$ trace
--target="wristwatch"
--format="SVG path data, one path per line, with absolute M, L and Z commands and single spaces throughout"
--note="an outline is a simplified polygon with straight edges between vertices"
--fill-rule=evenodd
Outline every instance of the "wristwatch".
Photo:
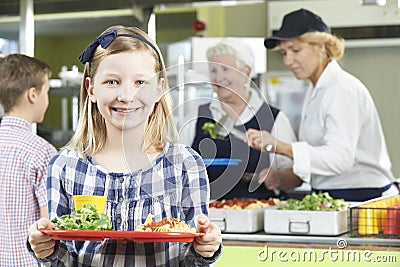
M 265 151 L 270 152 L 272 151 L 273 145 L 272 144 L 268 144 L 264 147 Z

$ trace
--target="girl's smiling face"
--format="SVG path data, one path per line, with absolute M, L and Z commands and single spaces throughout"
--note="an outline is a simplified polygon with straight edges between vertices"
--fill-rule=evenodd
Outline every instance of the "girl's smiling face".
M 144 128 L 145 124 L 155 105 L 159 100 L 163 91 L 165 80 L 159 79 L 155 69 L 156 62 L 149 51 L 141 50 L 139 51 L 131 51 L 110 55 L 104 58 L 99 65 L 96 73 L 91 82 L 89 81 L 88 93 L 91 101 L 98 104 L 97 106 L 105 121 L 107 128 L 114 127 L 118 129 L 129 129 L 140 126 Z

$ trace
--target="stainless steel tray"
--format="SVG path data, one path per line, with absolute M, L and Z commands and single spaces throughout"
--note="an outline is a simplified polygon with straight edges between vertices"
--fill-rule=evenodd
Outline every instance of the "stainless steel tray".
M 231 233 L 253 233 L 262 230 L 264 225 L 264 209 L 225 209 L 209 208 L 209 220 L 219 226 L 222 232 Z
M 348 210 L 340 211 L 309 211 L 287 210 L 278 210 L 279 206 L 274 206 L 264 210 L 264 230 L 266 233 L 281 234 L 308 235 L 313 235 L 336 236 L 348 232 Z

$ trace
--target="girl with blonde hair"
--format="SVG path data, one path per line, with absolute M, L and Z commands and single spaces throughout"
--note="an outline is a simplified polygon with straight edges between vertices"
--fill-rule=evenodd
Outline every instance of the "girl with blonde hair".
M 209 186 L 204 164 L 199 155 L 190 148 L 174 143 L 175 128 L 171 114 L 164 62 L 156 45 L 144 32 L 136 28 L 113 26 L 106 30 L 90 44 L 80 56 L 80 61 L 85 65 L 84 78 L 81 90 L 80 114 L 78 128 L 70 143 L 53 158 L 49 167 L 48 190 L 50 219 L 71 213 L 74 209 L 73 195 L 94 195 L 107 196 L 106 212 L 111 218 L 114 230 L 125 231 L 132 231 L 145 222 L 148 215 L 153 214 L 155 221 L 161 221 L 163 217 L 176 218 L 187 223 L 205 235 L 196 237 L 193 243 L 163 242 L 138 243 L 131 241 L 121 242 L 111 239 L 105 239 L 101 242 L 53 241 L 49 235 L 43 233 L 38 229 L 52 229 L 50 220 L 43 218 L 29 228 L 29 248 L 40 262 L 50 262 L 55 266 L 207 266 L 215 261 L 221 251 L 221 233 L 218 227 L 210 222 L 208 218 Z

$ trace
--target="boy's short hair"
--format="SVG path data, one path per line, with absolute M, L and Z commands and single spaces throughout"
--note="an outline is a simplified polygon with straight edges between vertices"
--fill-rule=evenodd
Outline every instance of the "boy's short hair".
M 0 82 L 0 102 L 2 105 L 5 113 L 9 113 L 17 103 L 21 95 L 30 88 L 33 87 L 40 91 L 46 81 L 45 77 L 50 78 L 51 74 L 51 70 L 48 64 L 38 59 L 21 54 L 11 54 L 3 58 L 0 58 L 0 71 L 1 75 Z

